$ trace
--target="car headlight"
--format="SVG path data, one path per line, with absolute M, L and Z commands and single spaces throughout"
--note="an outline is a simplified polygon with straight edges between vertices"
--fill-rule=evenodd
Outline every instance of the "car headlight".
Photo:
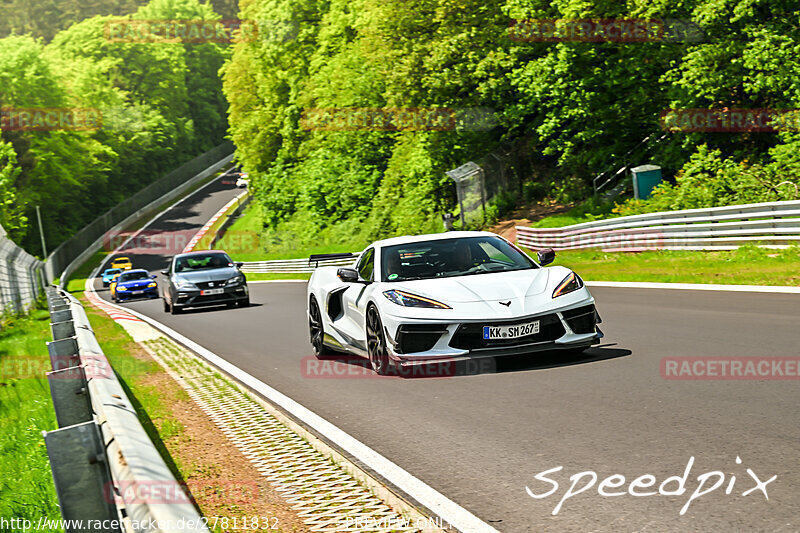
M 558 285 L 554 291 L 552 296 L 553 298 L 576 291 L 584 286 L 582 279 L 578 275 L 571 271 L 570 274 L 563 279 Z
M 382 293 L 386 298 L 398 305 L 408 307 L 427 308 L 452 309 L 452 308 L 440 302 L 420 296 L 409 293 L 399 290 L 389 290 Z
M 244 282 L 245 279 L 243 275 L 238 275 L 231 278 L 226 282 L 226 286 L 235 285 Z
M 194 284 L 185 280 L 178 280 L 176 283 L 176 288 L 179 290 L 195 290 L 196 288 Z
M 147 285 L 147 288 L 152 288 L 157 286 L 157 283 L 153 282 L 152 282 Z
M 126 287 L 122 286 L 117 286 L 116 289 L 118 291 L 126 291 L 127 289 Z

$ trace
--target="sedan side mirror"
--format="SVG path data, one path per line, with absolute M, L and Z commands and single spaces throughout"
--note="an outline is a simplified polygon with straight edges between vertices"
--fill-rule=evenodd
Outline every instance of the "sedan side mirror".
M 537 259 L 541 266 L 545 266 L 552 263 L 555 259 L 556 255 L 555 251 L 551 248 L 548 248 L 537 251 Z
M 156 279 L 156 277 L 158 276 L 154 275 L 149 276 L 152 278 L 150 279 Z
M 236 267 L 240 269 L 243 267 L 244 263 L 242 262 L 237 262 L 236 264 L 235 262 Z
M 343 267 L 344 268 L 339 268 L 337 272 L 337 276 L 344 282 L 357 282 L 359 277 L 357 270 L 353 268 L 349 268 Z

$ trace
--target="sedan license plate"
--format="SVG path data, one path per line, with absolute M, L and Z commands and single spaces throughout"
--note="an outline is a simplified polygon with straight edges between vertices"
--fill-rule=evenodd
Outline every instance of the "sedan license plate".
M 209 295 L 213 295 L 220 294 L 224 293 L 224 289 L 220 288 L 216 289 L 210 289 L 202 290 L 200 294 L 204 296 Z
M 540 322 L 537 320 L 529 323 L 507 326 L 484 326 L 483 331 L 483 337 L 485 340 L 506 339 L 512 339 L 522 337 L 539 333 L 540 329 Z
M 135 295 L 139 295 L 143 293 L 145 291 L 141 290 L 133 290 L 131 294 Z

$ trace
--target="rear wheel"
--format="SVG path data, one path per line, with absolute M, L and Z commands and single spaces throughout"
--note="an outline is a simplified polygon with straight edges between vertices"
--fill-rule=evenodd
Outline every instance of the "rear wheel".
M 320 308 L 314 295 L 311 295 L 309 302 L 309 330 L 310 340 L 315 356 L 319 357 L 334 354 L 331 350 L 324 345 L 324 329 L 322 321 L 321 312 Z
M 375 372 L 380 375 L 387 375 L 390 370 L 390 364 L 382 323 L 377 308 L 372 304 L 368 309 L 366 322 L 367 344 L 370 364 Z

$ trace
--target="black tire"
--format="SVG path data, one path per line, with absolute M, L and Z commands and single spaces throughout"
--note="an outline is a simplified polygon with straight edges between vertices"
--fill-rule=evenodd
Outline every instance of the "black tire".
M 170 311 L 170 307 L 165 298 L 162 298 L 163 304 L 163 309 L 165 313 L 169 313 Z
M 331 356 L 334 352 L 324 345 L 324 327 L 322 322 L 321 311 L 316 299 L 312 294 L 309 301 L 309 331 L 310 341 L 316 357 Z
M 367 344 L 370 364 L 375 372 L 379 375 L 388 375 L 391 371 L 391 366 L 386 345 L 385 337 L 381 320 L 376 306 L 370 305 L 367 310 L 366 324 Z
M 249 297 L 247 298 L 238 302 L 238 306 L 242 308 L 245 308 L 250 306 L 250 301 Z

